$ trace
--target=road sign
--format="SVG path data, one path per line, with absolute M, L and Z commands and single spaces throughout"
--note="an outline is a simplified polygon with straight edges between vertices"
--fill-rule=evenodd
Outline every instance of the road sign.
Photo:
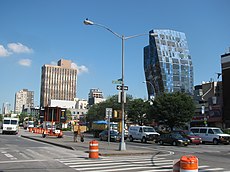
M 120 80 L 114 80 L 113 79 L 112 84 L 122 84 L 122 81 Z
M 112 108 L 106 108 L 106 118 L 112 118 Z
M 117 90 L 122 90 L 122 86 L 121 85 L 117 85 Z M 128 90 L 128 86 L 124 86 L 124 90 Z

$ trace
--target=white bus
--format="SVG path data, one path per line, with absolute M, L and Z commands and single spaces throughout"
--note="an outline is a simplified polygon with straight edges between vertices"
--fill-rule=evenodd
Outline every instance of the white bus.
M 2 134 L 7 134 L 5 133 L 14 134 L 18 134 L 19 130 L 19 119 L 17 118 L 6 117 L 3 119 L 3 123 L 2 126 L 3 124 Z

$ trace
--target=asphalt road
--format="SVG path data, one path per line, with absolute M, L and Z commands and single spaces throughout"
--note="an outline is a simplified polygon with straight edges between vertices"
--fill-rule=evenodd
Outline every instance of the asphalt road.
M 142 143 L 140 142 L 142 141 L 135 141 L 131 142 L 128 140 L 126 140 L 126 145 L 127 149 L 130 147 L 134 147 L 137 149 L 145 149 L 150 151 L 155 150 L 157 150 L 162 156 L 166 156 L 169 159 L 174 160 L 179 159 L 183 156 L 188 155 L 193 155 L 197 157 L 199 162 L 199 165 L 208 166 L 218 169 L 224 168 L 223 169 L 230 172 L 230 165 L 229 161 L 230 157 L 230 145 L 225 145 L 221 144 L 217 145 L 210 144 L 190 145 L 186 147 L 182 146 L 160 145 L 154 142 Z M 72 132 L 66 132 L 65 135 L 70 136 L 71 136 Z M 89 139 L 93 138 L 92 135 L 86 135 L 86 137 L 91 138 Z M 118 143 L 109 143 L 113 145 L 116 145 L 120 143 Z
M 31 172 L 29 171 L 38 172 L 42 171 L 47 172 L 71 172 L 76 171 L 59 162 L 57 159 L 61 159 L 71 157 L 78 156 L 80 155 L 73 155 L 73 151 L 43 143 L 29 140 L 22 138 L 17 135 L 0 135 L 0 171 L 3 172 Z
M 229 161 L 230 157 L 230 145 L 211 145 L 213 144 L 190 145 L 186 147 L 182 147 L 167 145 L 159 145 L 153 142 L 147 143 L 142 143 L 138 141 L 130 142 L 126 140 L 127 150 L 130 147 L 137 149 L 156 150 L 160 153 L 156 155 L 121 156 L 103 158 L 94 164 L 86 158 L 89 155 L 82 151 L 75 151 L 31 140 L 19 137 L 20 135 L 0 135 L 0 172 L 10 172 L 45 171 L 54 172 L 63 171 L 69 172 L 74 171 L 94 171 L 100 167 L 100 171 L 109 171 L 109 168 L 120 171 L 124 168 L 127 171 L 135 171 L 145 170 L 143 167 L 152 169 L 151 164 L 158 163 L 159 166 L 154 166 L 154 169 L 159 168 L 155 171 L 160 171 L 159 169 L 166 171 L 169 167 L 164 164 L 168 163 L 169 164 L 178 159 L 182 156 L 191 154 L 197 156 L 199 161 L 199 172 L 213 171 L 217 172 L 230 171 L 230 165 Z M 110 146 L 118 146 L 119 143 L 110 143 Z M 93 139 L 91 135 L 86 135 L 87 139 L 89 140 Z M 71 137 L 71 133 L 66 132 L 66 137 Z M 109 146 L 106 142 L 102 145 Z M 130 167 L 130 163 L 136 167 Z

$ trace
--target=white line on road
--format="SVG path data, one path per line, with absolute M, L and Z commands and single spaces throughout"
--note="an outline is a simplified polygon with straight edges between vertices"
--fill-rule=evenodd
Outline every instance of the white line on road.
M 33 162 L 44 161 L 48 161 L 46 160 L 18 160 L 16 161 L 0 161 L 0 164 L 9 163 L 22 163 Z
M 211 169 L 199 170 L 199 172 L 203 172 L 212 171 L 216 171 L 219 170 L 217 171 L 221 170 L 225 170 L 222 168 L 213 168 Z
M 115 168 L 116 168 L 118 169 L 115 169 L 115 171 L 124 171 L 124 167 L 123 169 L 122 167 L 126 166 L 126 167 L 130 166 L 134 166 L 131 164 L 127 164 L 127 165 L 118 166 L 102 167 L 98 168 L 100 169 L 96 169 L 97 170 L 99 170 L 101 172 L 105 172 L 114 171 L 114 169 Z M 140 167 L 133 167 L 125 168 L 125 170 L 130 170 L 145 169 L 149 169 L 151 168 L 153 172 L 154 168 L 155 169 L 158 171 L 162 171 L 158 168 L 160 167 L 143 167 L 144 166 Z M 96 168 L 94 167 L 89 168 L 91 167 L 87 168 L 79 168 L 81 169 L 76 168 L 74 169 L 83 171 L 90 170 L 94 170 L 92 169 L 96 170 L 94 169 Z M 159 168 L 172 168 L 172 166 L 162 166 Z M 121 168 L 119 168 L 116 167 L 120 167 Z M 169 169 L 166 170 L 169 171 Z
M 9 158 L 13 158 L 14 157 L 10 154 L 6 153 L 4 155 Z

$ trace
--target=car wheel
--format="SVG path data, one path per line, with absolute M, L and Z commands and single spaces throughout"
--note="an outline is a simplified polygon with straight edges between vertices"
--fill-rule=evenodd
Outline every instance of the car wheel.
M 214 139 L 213 142 L 214 145 L 218 145 L 218 140 L 216 139 Z
M 172 144 L 173 146 L 177 146 L 177 142 L 175 141 L 173 141 Z
M 129 139 L 132 143 L 133 141 L 133 137 L 131 136 L 130 135 Z
M 143 137 L 141 141 L 141 142 L 146 143 L 147 141 L 146 137 Z
M 164 144 L 162 140 L 160 140 L 159 143 L 161 145 L 163 145 Z
M 42 133 L 42 138 L 45 138 L 46 136 L 46 134 L 44 133 Z
M 103 140 L 101 135 L 100 137 L 100 141 L 102 141 Z

